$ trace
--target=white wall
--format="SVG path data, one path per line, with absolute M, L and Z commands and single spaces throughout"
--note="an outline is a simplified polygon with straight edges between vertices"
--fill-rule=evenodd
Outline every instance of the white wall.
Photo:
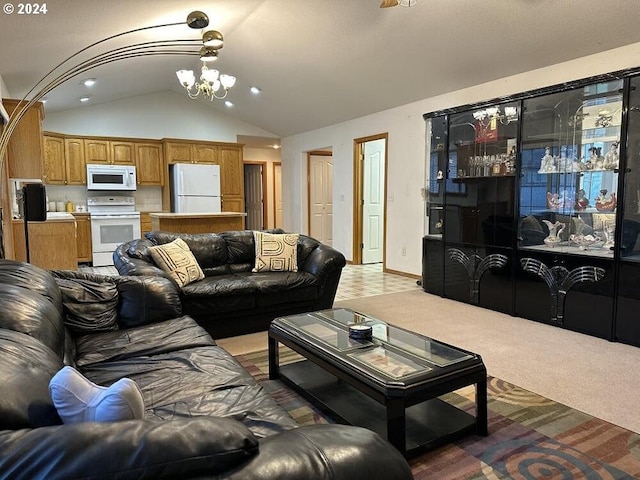
M 52 113 L 45 112 L 43 127 L 45 131 L 81 135 L 132 137 L 157 139 L 164 138 L 178 138 L 230 142 L 237 142 L 237 135 L 248 135 L 277 137 L 277 135 L 215 110 L 189 98 L 186 95 L 168 91 L 133 97 L 108 103 L 95 105 L 87 105 L 68 111 Z
M 304 232 L 307 226 L 306 151 L 327 147 L 332 147 L 334 162 L 334 247 L 343 252 L 348 259 L 352 259 L 353 181 L 353 141 L 357 138 L 388 132 L 388 161 L 387 184 L 388 189 L 386 263 L 388 269 L 417 275 L 421 274 L 421 241 L 424 230 L 424 204 L 419 189 L 425 185 L 425 123 L 422 117 L 424 113 L 512 94 L 640 65 L 640 42 L 602 53 L 516 75 L 420 101 L 350 121 L 283 139 L 282 146 L 284 216 L 285 230 Z M 406 247 L 406 256 L 401 255 L 402 247 Z

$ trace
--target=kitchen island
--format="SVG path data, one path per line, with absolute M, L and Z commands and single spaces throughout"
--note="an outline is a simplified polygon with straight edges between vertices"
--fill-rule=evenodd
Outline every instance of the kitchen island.
M 218 233 L 233 230 L 243 230 L 245 227 L 245 221 L 246 213 L 242 212 L 198 213 L 173 213 L 165 212 L 153 213 L 148 213 L 151 221 L 152 230 L 173 232 L 178 233 Z

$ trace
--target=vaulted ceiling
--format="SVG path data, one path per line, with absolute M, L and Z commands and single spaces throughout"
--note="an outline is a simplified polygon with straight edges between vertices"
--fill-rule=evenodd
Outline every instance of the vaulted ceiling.
M 640 41 L 640 0 L 419 0 L 414 7 L 379 8 L 380 0 L 210 0 L 206 1 L 144 0 L 112 0 L 107 1 L 63 0 L 48 3 L 46 15 L 0 15 L 0 74 L 13 97 L 22 97 L 43 74 L 77 50 L 105 37 L 134 28 L 184 20 L 191 10 L 202 10 L 210 16 L 210 27 L 223 32 L 226 41 L 215 67 L 239 79 L 228 97 L 236 105 L 229 110 L 222 101 L 206 102 L 210 107 L 284 137 L 330 125 L 458 89 Z M 186 96 L 176 79 L 175 70 L 182 68 L 199 69 L 197 57 L 158 56 L 115 62 L 67 82 L 48 95 L 47 112 L 80 108 L 79 98 L 88 90 L 79 81 L 90 76 L 99 79 L 90 92 L 92 105 L 142 94 L 170 90 Z M 146 31 L 143 39 L 198 37 L 200 33 L 183 26 Z M 263 89 L 258 97 L 248 92 L 252 84 Z

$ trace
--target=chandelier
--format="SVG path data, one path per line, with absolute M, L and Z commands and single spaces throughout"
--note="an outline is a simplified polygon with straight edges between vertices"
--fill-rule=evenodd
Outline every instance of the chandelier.
M 224 99 L 227 95 L 230 89 L 235 85 L 236 77 L 226 74 L 222 74 L 216 69 L 209 68 L 209 64 L 217 61 L 219 51 L 224 45 L 223 35 L 219 31 L 213 30 L 203 32 L 202 39 L 203 45 L 199 53 L 200 59 L 202 63 L 199 82 L 196 82 L 196 78 L 193 70 L 182 69 L 177 71 L 176 74 L 180 83 L 185 89 L 189 97 L 194 99 L 201 95 L 205 98 L 212 101 L 215 99 Z M 217 93 L 222 86 L 222 93 Z

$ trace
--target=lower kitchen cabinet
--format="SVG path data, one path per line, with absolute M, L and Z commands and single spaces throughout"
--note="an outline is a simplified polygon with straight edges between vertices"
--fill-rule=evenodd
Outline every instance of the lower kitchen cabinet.
M 92 260 L 91 226 L 89 214 L 76 214 L 74 216 L 76 220 L 76 227 L 77 261 L 78 263 L 91 262 Z
M 72 220 L 56 221 L 49 220 L 44 222 L 28 222 L 28 231 L 30 263 L 45 269 L 61 269 L 76 270 L 78 264 L 76 233 L 76 222 Z M 23 220 L 12 220 L 14 248 L 14 259 L 20 261 L 27 261 L 24 225 Z

